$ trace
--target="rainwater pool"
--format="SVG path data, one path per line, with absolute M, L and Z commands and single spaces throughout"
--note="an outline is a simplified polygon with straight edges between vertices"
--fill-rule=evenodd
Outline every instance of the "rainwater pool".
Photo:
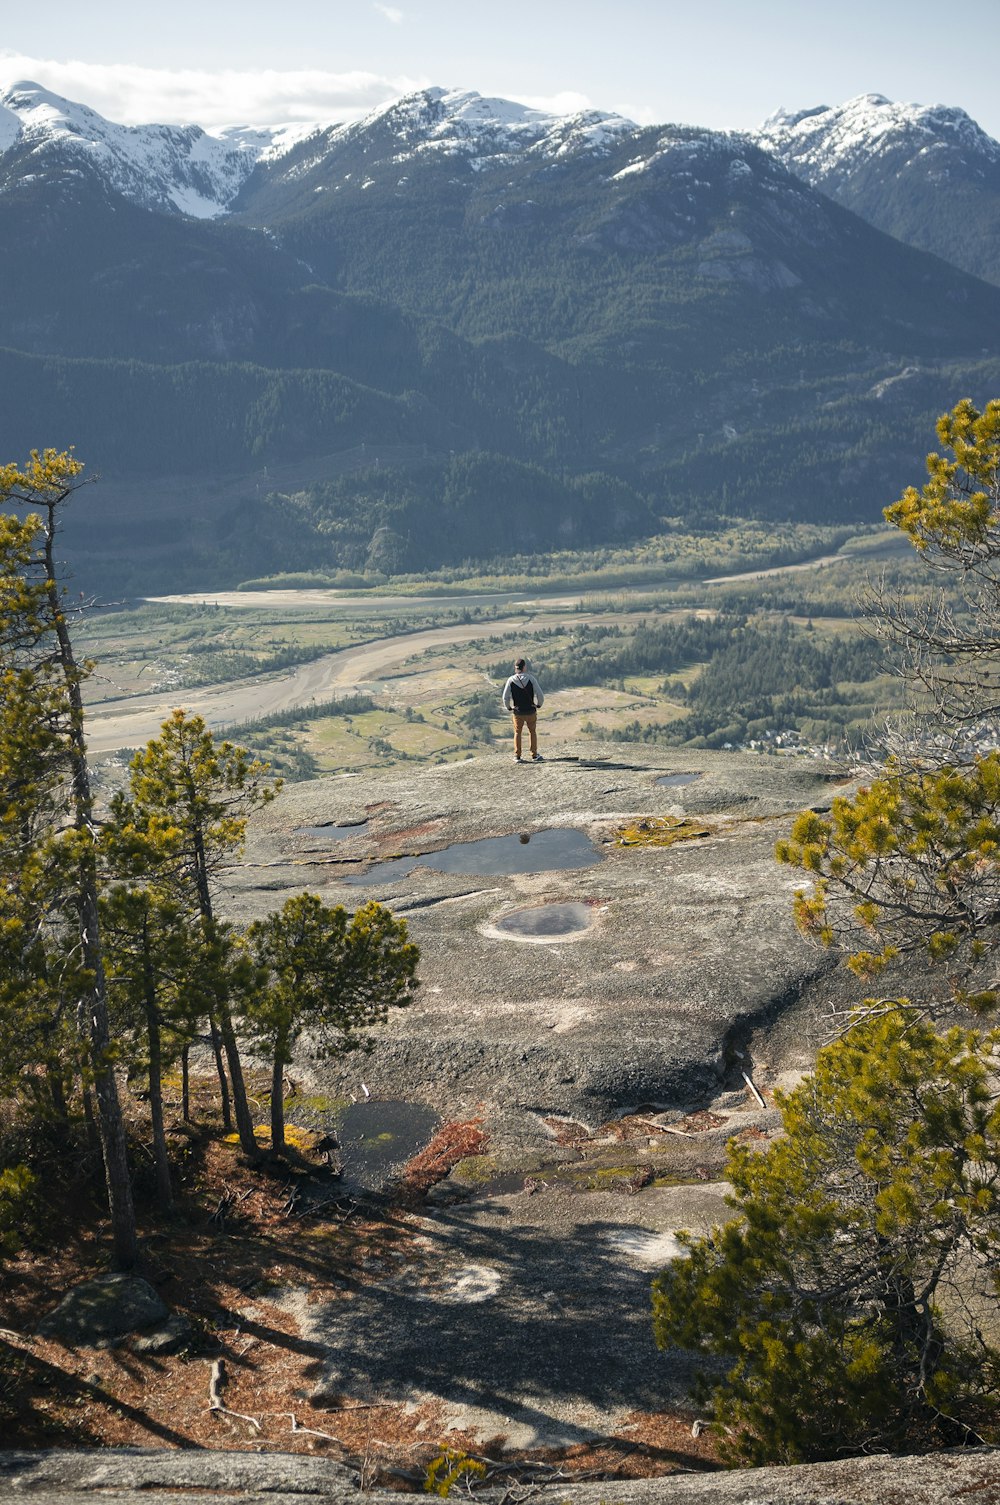
M 524 908 L 507 915 L 496 922 L 496 930 L 518 938 L 545 939 L 579 934 L 589 929 L 593 919 L 593 912 L 590 905 L 577 901 L 568 901 Z
M 575 828 L 556 828 L 454 844 L 440 851 L 391 859 L 367 870 L 342 877 L 341 882 L 359 886 L 388 881 L 409 874 L 418 866 L 446 873 L 482 876 L 493 876 L 579 869 L 594 865 L 601 860 L 601 854 L 583 832 Z

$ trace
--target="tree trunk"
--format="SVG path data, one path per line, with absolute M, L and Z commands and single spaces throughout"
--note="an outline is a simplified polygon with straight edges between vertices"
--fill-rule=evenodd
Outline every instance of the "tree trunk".
M 51 1057 L 46 1063 L 46 1077 L 54 1116 L 61 1126 L 68 1127 L 69 1123 L 69 1112 L 62 1070 L 62 1064 L 57 1057 Z
M 85 1005 L 112 1231 L 114 1267 L 119 1270 L 130 1270 L 138 1260 L 138 1244 L 126 1136 L 112 1060 L 106 984 L 98 916 L 98 892 L 92 812 L 92 797 L 84 736 L 84 718 L 79 668 L 75 660 L 57 586 L 54 556 L 55 504 L 50 502 L 45 532 L 45 560 L 48 583 L 48 598 L 57 639 L 59 661 L 70 707 L 68 742 L 75 830 L 78 834 L 79 861 L 76 898 L 82 962 L 93 981 L 81 1001 Z
M 212 1047 L 220 1086 L 223 1126 L 226 1133 L 231 1133 L 233 1124 L 229 1086 L 223 1054 L 221 1037 L 218 1025 L 213 1012 L 210 1012 L 208 1017 Z
M 91 1153 L 98 1159 L 102 1159 L 102 1143 L 95 1113 L 93 1094 L 89 1084 L 85 1081 L 82 1087 L 82 1102 L 88 1147 Z
M 208 867 L 202 830 L 197 826 L 194 835 L 196 885 L 208 956 L 214 958 L 215 1013 L 228 1065 L 237 1130 L 241 1147 L 248 1156 L 256 1159 L 259 1153 L 246 1093 L 239 1050 L 228 1002 L 228 990 L 223 971 L 222 949 L 214 918 L 208 875 Z
M 162 1086 L 162 1061 L 160 1024 L 157 1006 L 155 977 L 147 944 L 143 953 L 143 984 L 149 1054 L 149 1078 L 150 1112 L 158 1197 L 164 1212 L 173 1211 L 173 1197 L 164 1125 Z
M 182 1119 L 184 1123 L 190 1123 L 189 1074 L 189 1056 L 190 1046 L 186 1042 L 182 1048 L 181 1059 Z
M 281 1154 L 285 1149 L 285 1128 L 283 1098 L 283 1060 L 282 1041 L 277 1041 L 272 1070 L 272 1079 L 270 1105 L 271 1143 L 272 1152 Z
M 248 1102 L 237 1041 L 231 1015 L 227 1003 L 219 1000 L 220 1028 L 232 1085 L 233 1103 L 241 1148 L 251 1157 L 257 1158 L 259 1152 Z

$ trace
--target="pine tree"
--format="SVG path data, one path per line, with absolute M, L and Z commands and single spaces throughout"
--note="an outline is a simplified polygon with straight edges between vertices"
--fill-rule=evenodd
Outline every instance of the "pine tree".
M 386 1019 L 390 1009 L 409 1004 L 417 986 L 415 971 L 420 953 L 407 939 L 407 925 L 378 903 L 367 903 L 350 918 L 343 906 L 328 907 L 315 895 L 304 893 L 289 899 L 280 911 L 249 926 L 245 941 L 255 964 L 241 1010 L 248 1029 L 272 1060 L 271 1116 L 272 1150 L 284 1149 L 283 1070 L 291 1062 L 293 1047 L 306 1031 L 314 1053 L 327 1060 L 366 1045 L 365 1033 Z
M 256 1157 L 257 1149 L 231 1010 L 229 969 L 232 945 L 230 930 L 216 916 L 212 883 L 221 865 L 231 861 L 242 847 L 248 814 L 273 799 L 281 782 L 269 780 L 267 766 L 226 740 L 218 744 L 201 717 L 178 710 L 162 725 L 161 735 L 135 754 L 129 769 L 128 789 L 117 811 L 123 836 L 145 847 L 148 865 L 154 865 L 182 905 L 189 905 L 198 918 L 206 992 L 211 996 L 208 1013 L 225 1109 L 230 1088 L 240 1144 L 246 1154 Z
M 0 671 L 4 690 L 0 724 L 0 802 L 0 862 L 6 870 L 5 945 L 21 946 L 22 978 L 35 1002 L 47 992 L 57 1012 L 78 1014 L 95 1091 L 116 1266 L 124 1270 L 135 1264 L 138 1250 L 125 1129 L 116 1085 L 98 904 L 97 832 L 86 750 L 81 686 L 88 669 L 74 653 L 54 552 L 62 510 L 81 484 L 82 464 L 68 453 L 33 451 L 25 466 L 0 465 L 0 504 L 7 510 L 0 518 Z M 51 965 L 58 954 L 58 981 Z

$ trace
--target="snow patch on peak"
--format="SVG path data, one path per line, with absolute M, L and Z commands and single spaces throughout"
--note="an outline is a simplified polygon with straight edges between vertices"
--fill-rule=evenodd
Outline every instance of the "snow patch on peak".
M 873 93 L 858 96 L 837 107 L 828 107 L 791 114 L 780 110 L 766 120 L 755 135 L 759 144 L 777 154 L 789 167 L 816 187 L 840 178 L 891 151 L 907 161 L 930 150 L 958 149 L 995 163 L 1000 161 L 1000 145 L 986 134 L 961 108 L 940 105 L 926 106 L 891 101 L 884 95 Z
M 259 150 L 238 140 L 230 141 L 207 135 L 200 126 L 150 125 L 127 127 L 109 121 L 88 106 L 69 101 L 28 80 L 13 84 L 0 97 L 0 149 L 7 149 L 16 139 L 29 148 L 35 177 L 85 163 L 119 193 L 142 206 L 208 218 L 223 214 L 256 163 Z M 17 131 L 11 137 L 9 119 L 13 119 Z
M 255 127 L 234 125 L 220 130 L 218 139 L 228 147 L 245 151 L 254 162 L 270 162 L 280 157 L 303 141 L 316 136 L 341 130 L 340 122 L 317 123 L 313 122 L 289 122 L 271 127 Z
M 465 156 L 477 169 L 530 154 L 557 157 L 576 152 L 599 154 L 607 150 L 615 137 L 637 130 L 634 123 L 618 116 L 590 110 L 562 117 L 515 101 L 481 95 L 474 91 L 433 87 L 379 107 L 359 121 L 342 127 L 334 134 L 338 140 L 356 139 L 372 135 L 374 127 L 387 127 L 393 136 L 391 161 L 394 167 L 414 156 L 433 152 Z
M 6 151 L 19 137 L 21 133 L 21 122 L 16 113 L 5 104 L 0 101 L 0 152 Z
M 781 106 L 765 119 L 759 129 L 762 134 L 781 129 L 788 129 L 793 127 L 803 120 L 828 113 L 830 106 L 822 105 L 791 112 Z
M 484 97 L 473 91 L 449 91 L 441 95 L 439 102 L 445 115 L 454 121 L 471 125 L 502 126 L 513 129 L 549 125 L 554 117 L 541 111 L 510 101 L 499 98 Z
M 17 116 L 25 133 L 55 132 L 82 135 L 108 124 L 88 106 L 74 103 L 30 80 L 22 80 L 14 83 L 0 96 L 0 100 Z

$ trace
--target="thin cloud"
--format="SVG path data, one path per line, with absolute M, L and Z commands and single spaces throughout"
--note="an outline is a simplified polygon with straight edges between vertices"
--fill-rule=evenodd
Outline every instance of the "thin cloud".
M 291 122 L 340 122 L 353 119 L 386 102 L 429 85 L 429 78 L 381 74 L 360 70 L 336 73 L 316 69 L 295 71 L 171 70 L 124 64 L 107 65 L 37 58 L 0 50 L 0 88 L 19 80 L 31 80 L 73 101 L 84 103 L 111 119 L 124 124 L 167 123 L 197 123 L 209 129 L 235 124 L 265 126 Z
M 617 113 L 643 127 L 656 125 L 664 123 L 664 117 L 648 104 L 636 105 L 625 104 L 614 107 Z
M 375 2 L 373 8 L 387 20 L 394 25 L 398 25 L 402 24 L 405 18 L 402 10 L 397 7 L 380 3 Z
M 575 91 L 564 91 L 548 96 L 513 94 L 506 96 L 517 102 L 546 113 L 561 116 L 577 114 L 588 110 L 593 107 L 589 96 Z

